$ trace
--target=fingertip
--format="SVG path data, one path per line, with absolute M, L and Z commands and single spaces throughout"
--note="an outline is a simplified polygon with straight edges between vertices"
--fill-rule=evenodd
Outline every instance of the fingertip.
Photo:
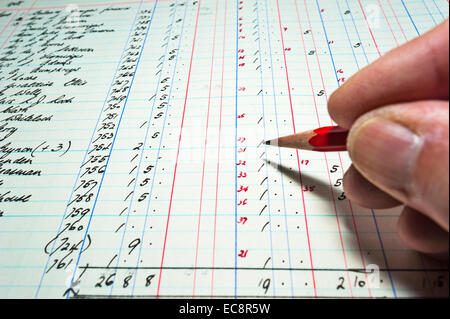
M 389 52 L 374 62 L 363 68 L 345 81 L 342 86 L 329 97 L 328 110 L 330 115 L 339 126 L 349 129 L 357 118 L 370 111 L 384 106 L 406 102 L 433 99 L 448 100 L 449 71 L 448 48 L 449 19 L 442 24 L 423 35 Z
M 347 142 L 347 147 L 354 166 L 367 180 L 398 200 L 425 214 L 444 229 L 448 230 L 448 143 L 448 102 L 433 100 L 400 104 L 383 107 L 365 114 L 356 121 L 350 131 Z

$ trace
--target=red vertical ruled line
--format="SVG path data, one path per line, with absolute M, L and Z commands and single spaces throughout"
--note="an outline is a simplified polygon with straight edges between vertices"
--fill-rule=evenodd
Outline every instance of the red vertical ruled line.
M 352 221 L 355 232 L 355 236 L 357 240 L 360 256 L 363 268 L 366 268 L 365 260 L 362 251 L 360 239 L 358 230 L 351 201 L 349 199 L 348 202 L 352 217 Z M 318 55 L 316 53 L 316 59 L 323 88 L 327 104 L 328 104 L 328 95 L 324 81 L 323 73 Z M 318 52 L 317 49 L 314 34 L 312 31 L 312 27 L 308 8 L 305 0 L 304 0 L 304 4 L 307 14 L 308 24 L 311 30 L 312 39 L 315 51 Z M 341 156 L 338 152 L 338 156 L 342 173 L 344 176 L 344 168 Z M 327 170 L 330 181 L 331 186 L 331 178 L 329 172 L 328 161 L 327 163 Z M 368 285 L 369 296 L 372 297 L 370 286 Z M 368 277 L 365 273 L 366 281 L 368 284 Z M 330 117 L 331 124 L 334 124 Z M 338 221 L 338 225 L 340 228 L 339 223 Z
M 338 211 L 332 185 L 327 156 L 326 153 L 324 153 L 326 168 L 328 175 L 330 190 L 337 222 L 338 230 L 340 239 L 341 247 L 345 265 L 347 278 L 349 285 L 350 293 L 351 297 L 354 297 L 351 285 L 349 270 L 345 248 L 343 240 Z M 319 128 L 321 126 L 318 112 L 317 105 L 312 78 L 311 71 L 306 50 L 305 42 L 303 33 L 303 29 L 301 25 L 301 21 L 298 6 L 297 0 L 294 0 L 296 11 L 303 47 L 309 79 L 312 95 L 314 102 L 316 116 Z M 317 53 L 317 49 L 315 48 L 315 49 Z M 306 7 L 306 1 L 305 4 Z M 320 64 L 319 67 L 320 70 Z
M 369 23 L 368 22 L 365 11 L 364 10 L 361 4 L 360 0 L 358 0 L 359 5 L 364 17 L 370 33 L 373 41 L 374 43 L 377 48 L 379 57 L 383 56 L 382 55 L 381 53 L 378 49 L 378 45 L 375 39 L 371 28 Z
M 360 0 L 358 0 L 359 5 L 363 14 L 365 20 L 370 33 L 376 48 L 379 55 L 380 57 L 381 55 L 377 42 L 376 42 L 371 28 L 369 23 L 365 12 L 363 8 Z
M 302 199 L 304 214 L 306 230 L 308 246 L 310 260 L 312 277 L 315 297 L 317 297 L 317 291 L 315 279 L 314 269 L 311 248 L 307 215 L 303 187 L 303 183 L 301 170 L 299 158 L 299 152 L 300 151 L 296 150 L 297 161 L 299 173 L 299 180 L 300 182 Z M 286 77 L 290 104 L 292 121 L 294 134 L 296 133 L 295 123 L 294 119 L 292 98 L 287 63 L 283 33 L 283 29 L 282 27 L 280 10 L 279 5 L 279 0 L 277 0 L 277 7 L 280 31 L 282 46 L 284 60 Z
M 19 11 L 16 11 L 15 13 L 6 25 L 2 30 L 0 33 L 0 37 L 2 36 L 5 31 L 14 20 L 17 15 L 18 15 Z
M 30 8 L 27 8 L 27 9 L 22 18 L 22 19 L 16 26 L 13 30 L 8 36 L 2 44 L 1 43 L 0 50 L 1 50 L 9 40 L 12 35 L 13 35 L 18 28 L 23 22 L 26 18 L 29 13 L 34 6 L 38 0 L 34 0 L 34 1 Z M 2 32 L 3 33 L 4 29 Z M 16 14 L 17 16 L 17 13 Z M 10 22 L 11 24 L 11 21 Z
M 397 23 L 402 33 L 405 40 L 405 41 L 409 41 L 408 40 L 405 33 L 403 28 L 399 21 L 399 20 L 394 9 L 393 8 L 390 0 L 387 0 L 391 10 L 393 13 Z
M 377 233 L 381 248 L 382 254 L 383 254 L 385 263 L 388 268 L 388 274 L 391 284 L 393 293 L 396 298 L 397 296 L 394 284 L 390 273 L 387 259 L 384 248 L 383 242 L 381 238 L 381 234 L 380 234 L 376 217 L 373 209 L 371 210 L 374 221 L 374 223 Z M 352 14 L 352 19 L 359 39 L 359 33 L 357 28 L 353 19 L 353 15 Z M 367 61 L 367 55 L 363 45 L 363 51 Z M 331 50 L 329 46 L 331 58 L 332 57 Z M 347 5 L 348 7 L 348 3 L 347 1 Z M 350 200 L 349 203 L 351 204 Z
M 390 23 L 387 17 L 383 7 L 380 0 L 378 0 L 378 3 L 381 10 L 384 16 L 389 28 L 392 35 L 398 47 L 399 43 L 394 33 Z
M 434 291 L 431 287 L 431 282 L 429 276 L 428 271 L 426 271 L 426 264 L 421 254 L 420 257 L 420 261 L 422 266 L 425 270 L 424 272 L 426 281 L 427 281 L 430 288 L 428 289 L 430 292 L 432 297 L 434 298 L 435 296 Z M 407 41 L 406 37 L 400 24 L 394 10 L 393 9 L 391 5 L 391 8 L 393 12 L 402 31 L 406 41 Z M 390 0 L 388 0 L 390 5 Z M 399 46 L 398 42 L 397 45 L 398 46 Z
M 216 35 L 217 23 L 218 9 L 218 0 L 216 0 L 214 29 L 213 34 L 213 44 L 212 51 L 211 66 L 209 84 L 208 104 L 207 111 L 207 119 L 205 133 L 205 137 L 203 158 L 203 162 L 201 184 L 201 188 L 200 201 L 198 221 L 197 236 L 196 244 L 195 261 L 193 281 L 193 297 L 195 297 L 196 279 L 197 272 L 198 252 L 200 233 L 201 220 L 202 208 L 203 192 L 204 188 L 204 180 L 206 160 L 206 153 L 208 137 L 208 132 L 211 100 L 212 82 L 214 66 L 215 49 Z
M 214 224 L 213 251 L 212 260 L 211 288 L 211 298 L 214 294 L 214 277 L 215 257 L 216 235 L 217 219 L 218 197 L 219 182 L 220 160 L 221 133 L 222 121 L 222 116 L 223 96 L 225 61 L 226 36 L 226 31 L 227 23 L 226 25 L 227 17 L 227 0 L 225 0 L 224 19 L 223 39 L 222 60 L 222 65 L 221 88 L 220 108 L 219 123 L 219 132 L 217 154 L 217 165 L 216 178 L 215 201 Z
M 159 296 L 160 288 L 165 254 L 168 232 L 170 218 L 173 199 L 174 189 L 175 183 L 179 157 L 182 134 L 184 124 L 185 114 L 189 89 L 192 67 L 193 58 L 194 54 L 197 32 L 198 26 L 199 15 L 201 4 L 201 0 L 199 0 L 197 14 L 192 48 L 189 69 L 184 102 L 182 118 L 178 143 L 176 159 L 170 197 L 168 213 L 166 226 L 164 238 L 163 250 L 161 260 L 156 297 L 157 299 Z

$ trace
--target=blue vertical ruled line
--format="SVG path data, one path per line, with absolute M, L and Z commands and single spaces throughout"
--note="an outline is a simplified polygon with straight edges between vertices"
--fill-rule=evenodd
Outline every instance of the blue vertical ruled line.
M 340 87 L 340 84 L 336 67 L 333 55 L 331 50 L 330 43 L 329 38 L 328 40 L 328 35 L 325 28 L 321 10 L 319 4 L 318 0 L 316 0 L 316 4 L 320 18 L 328 48 L 329 52 L 329 56 L 330 56 L 333 67 L 334 74 L 336 79 L 338 88 Z M 347 263 L 346 254 L 345 255 L 346 250 L 345 246 L 342 241 L 342 235 L 340 227 L 339 215 L 338 211 L 335 206 L 334 211 L 335 209 L 335 214 L 337 221 L 338 232 L 341 240 L 342 253 L 347 271 L 348 275 L 348 267 Z M 328 167 L 328 160 L 326 154 L 324 154 L 325 161 Z M 356 225 L 354 233 L 356 238 L 358 239 Z M 350 289 L 350 293 L 353 299 L 353 294 Z M 353 212 L 352 213 L 352 217 L 354 217 Z M 359 251 L 361 252 L 360 246 Z M 363 259 L 362 257 L 362 262 L 364 262 Z M 333 197 L 333 193 L 331 196 Z M 342 162 L 341 165 L 342 168 Z M 330 184 L 331 187 L 331 181 Z M 351 203 L 348 204 L 351 205 Z M 334 197 L 333 200 L 334 202 Z
M 133 203 L 136 187 L 139 176 L 140 170 L 145 149 L 145 146 L 147 143 L 148 134 L 156 100 L 156 94 L 158 93 L 159 87 L 160 82 L 164 68 L 168 46 L 170 39 L 171 34 L 174 21 L 175 14 L 174 14 L 171 22 L 170 31 L 166 45 L 164 53 L 164 59 L 160 74 L 158 78 L 154 99 L 149 117 L 148 117 L 146 130 L 140 158 L 139 161 L 136 174 L 134 183 L 131 197 L 129 201 L 128 209 L 125 223 L 118 254 L 117 257 L 116 270 L 119 264 L 125 236 L 128 224 L 130 213 Z M 111 297 L 114 287 L 115 281 L 113 281 L 110 290 L 110 295 Z M 136 281 L 136 274 L 134 277 L 132 291 L 134 291 L 134 285 Z M 142 247 L 142 240 L 140 243 L 140 247 Z M 144 224 L 144 230 L 145 228 L 145 222 Z M 151 194 L 148 195 L 151 196 Z M 139 255 L 138 258 L 139 261 Z
M 273 104 L 275 115 L 275 126 L 277 130 L 277 138 L 281 137 L 280 136 L 280 131 L 278 125 L 278 117 L 276 91 L 275 82 L 275 78 L 273 64 L 272 46 L 272 42 L 270 36 L 270 28 L 269 11 L 268 7 L 267 0 L 265 0 L 266 16 L 267 38 L 268 43 L 269 47 L 270 67 L 271 76 L 272 80 L 273 100 Z M 286 230 L 286 237 L 288 249 L 289 267 L 292 268 L 291 255 L 289 239 L 289 234 L 287 220 L 286 197 L 284 187 L 284 175 L 280 170 L 281 190 L 283 193 L 283 209 L 285 218 Z M 291 287 L 291 293 L 294 297 L 294 282 L 292 274 L 292 270 L 290 273 Z M 283 161 L 281 157 L 281 149 L 282 148 L 278 147 L 278 160 L 281 166 L 283 165 Z
M 78 257 L 76 262 L 75 269 L 72 276 L 70 287 L 72 287 L 73 282 L 78 266 L 84 246 L 85 242 L 96 206 L 101 189 L 102 185 L 104 179 L 114 146 L 123 116 L 134 81 L 139 65 L 146 42 L 156 9 L 159 0 L 156 0 L 153 9 L 152 13 L 146 32 L 145 36 L 139 55 L 138 60 L 136 63 L 135 71 L 134 71 L 127 94 L 117 126 L 116 132 L 114 136 L 108 158 L 105 167 L 104 171 L 102 175 L 99 187 L 92 209 L 86 229 Z M 66 298 L 67 300 L 70 296 L 70 292 L 68 292 Z M 140 6 L 143 5 L 141 1 Z
M 385 263 L 388 270 L 388 273 L 391 284 L 392 290 L 395 298 L 397 298 L 397 296 L 392 278 L 389 268 L 386 255 L 385 252 L 384 247 L 378 227 L 374 212 L 372 209 L 372 215 L 374 218 L 375 225 L 377 230 L 378 237 L 380 242 L 381 249 L 383 254 Z M 322 14 L 320 10 L 320 6 L 319 5 L 318 0 L 316 0 L 316 2 L 321 21 L 328 47 L 334 70 L 336 78 L 338 85 L 338 87 L 340 87 L 339 78 L 338 80 L 337 72 L 329 41 L 327 33 L 325 27 Z M 359 38 L 359 34 L 358 32 L 358 36 Z M 353 51 L 353 46 L 352 49 Z
M 380 244 L 383 257 L 388 274 L 389 279 L 391 284 L 392 290 L 393 293 L 395 298 L 398 298 L 395 286 L 393 280 L 388 261 L 381 235 L 375 213 L 373 209 L 371 209 L 371 211 L 374 222 L 376 229 L 377 234 Z
M 353 48 L 353 45 L 351 41 L 347 27 L 344 21 L 343 15 L 342 14 L 340 5 L 338 0 L 336 0 L 336 2 L 340 16 L 342 22 L 344 26 L 346 35 L 348 40 L 349 46 L 351 47 L 354 59 L 356 63 L 358 71 L 360 68 L 355 52 Z
M 163 125 L 161 133 L 161 137 L 159 142 L 155 165 L 152 178 L 152 182 L 150 190 L 149 197 L 146 209 L 144 224 L 141 237 L 141 245 L 139 249 L 139 253 L 136 265 L 135 277 L 132 290 L 132 296 L 134 295 L 135 285 L 138 271 L 139 261 L 141 257 L 142 249 L 142 243 L 144 242 L 145 230 L 147 223 L 148 219 L 148 215 L 150 208 L 151 204 L 151 200 L 153 192 L 156 173 L 158 167 L 160 151 L 166 125 L 165 125 L 167 117 L 168 109 L 170 106 L 173 87 L 175 77 L 175 73 L 177 69 L 178 61 L 179 54 L 177 54 L 175 61 L 170 87 L 168 102 L 166 111 L 164 116 Z M 180 49 L 183 37 L 185 23 L 187 10 L 188 6 L 185 4 L 185 8 L 181 30 L 178 45 L 177 52 L 180 52 Z
M 268 5 L 267 0 L 265 0 L 266 24 L 267 28 L 269 51 L 271 76 L 272 80 L 273 98 L 276 128 L 277 132 L 277 138 L 281 137 L 279 133 L 278 118 L 277 105 L 276 96 L 275 92 L 276 92 L 275 80 L 273 62 L 272 48 L 271 44 L 270 29 L 268 11 Z M 287 212 L 285 196 L 284 179 L 283 173 L 280 170 L 280 176 L 282 188 L 283 198 L 283 206 L 285 218 L 286 226 L 286 230 L 287 242 L 289 254 L 289 262 L 290 268 L 292 268 L 291 264 L 291 260 L 289 238 L 287 222 Z M 282 148 L 278 147 L 278 154 L 280 166 L 283 165 L 281 153 L 281 149 Z M 292 274 L 292 270 L 290 275 L 291 279 L 291 283 L 292 295 L 294 295 L 294 288 Z
M 387 259 L 385 252 L 383 243 L 380 232 L 379 233 L 378 225 L 375 214 L 374 210 L 372 208 L 371 213 L 373 218 L 377 233 L 378 238 L 383 256 L 388 275 L 391 285 L 392 291 L 394 296 L 397 297 L 396 291 L 392 277 Z M 350 15 L 352 19 L 354 27 L 365 56 L 368 65 L 369 61 L 365 52 L 365 50 L 362 42 L 357 28 L 355 22 L 353 18 L 353 14 L 350 11 Z M 342 22 L 345 27 L 345 22 L 341 12 L 341 9 L 339 5 L 338 0 L 335 1 L 338 5 L 338 10 L 339 10 Z M 347 35 L 351 49 L 354 53 L 354 49 L 348 34 L 347 32 Z M 357 65 L 358 70 L 360 70 L 360 68 L 355 55 L 355 61 Z M 348 10 L 350 10 L 348 3 L 348 0 L 346 0 Z
M 234 289 L 234 294 L 235 300 L 237 297 L 237 128 L 238 106 L 238 67 L 239 33 L 239 1 L 241 0 L 236 0 L 236 45 L 235 78 L 236 78 L 235 85 L 235 164 L 234 162 L 235 170 L 235 214 L 234 218 L 235 234 L 235 268 Z
M 77 185 L 80 175 L 82 169 L 82 165 L 84 164 L 94 137 L 96 131 L 102 115 L 109 96 L 114 82 L 120 66 L 122 61 L 132 33 L 138 16 L 142 5 L 142 0 L 137 10 L 132 24 L 127 39 L 116 68 L 111 82 L 100 112 L 99 113 L 96 124 L 92 132 L 90 140 L 86 149 L 85 153 L 74 183 L 68 202 L 69 204 L 72 200 L 72 197 Z M 50 259 L 50 252 L 48 257 L 42 273 L 38 287 L 35 294 L 35 298 L 37 298 L 41 288 L 43 281 Z M 55 240 L 50 251 L 53 252 L 56 242 L 56 238 L 59 236 L 63 222 L 68 210 L 68 206 L 67 204 L 61 219 L 56 235 Z
M 265 159 L 266 163 L 264 164 L 266 168 L 266 175 L 267 197 L 267 204 L 269 220 L 269 227 L 270 233 L 269 231 L 270 241 L 270 252 L 272 268 L 272 281 L 273 295 L 276 296 L 276 290 L 274 268 L 273 246 L 272 233 L 271 206 L 270 201 L 270 196 L 269 179 L 267 153 L 268 146 L 264 144 L 265 150 Z M 259 11 L 258 0 L 256 0 L 257 23 L 258 25 L 258 47 L 260 64 L 260 76 L 261 90 L 263 91 L 261 95 L 261 101 L 263 122 L 264 134 L 264 142 L 266 139 L 265 107 L 264 98 L 264 92 L 263 73 L 262 68 L 261 45 L 261 35 L 260 26 Z M 292 281 L 291 284 L 292 287 Z
M 421 35 L 412 16 L 407 8 L 405 2 L 404 4 L 404 0 L 401 0 L 406 11 L 407 12 L 410 19 L 419 37 Z
M 420 32 L 419 32 L 417 27 L 413 19 L 412 18 L 410 13 L 404 1 L 405 0 L 401 0 L 402 4 L 412 23 L 418 35 L 420 35 Z
M 404 7 L 414 27 L 416 31 L 419 36 L 421 35 L 417 28 L 417 27 L 412 17 L 403 0 L 401 0 Z M 375 215 L 372 209 L 373 216 L 377 230 L 378 236 L 380 236 L 379 230 L 378 229 L 378 225 L 375 218 Z M 382 245 L 382 249 L 383 255 L 386 261 L 387 261 L 385 253 L 383 246 Z M 391 283 L 393 285 L 392 279 L 390 273 L 391 272 L 388 272 Z M 428 7 L 427 6 L 427 11 L 429 12 L 430 16 L 431 14 L 428 9 Z M 397 296 L 394 291 L 395 298 Z M 387 267 L 389 271 L 389 268 L 387 264 L 386 264 Z M 433 20 L 434 22 L 434 19 Z M 436 22 L 435 23 L 436 25 Z
M 349 5 L 348 0 L 345 0 L 347 5 L 347 9 L 349 10 L 353 25 L 359 41 L 360 44 L 361 42 L 361 47 L 365 58 L 368 65 L 370 62 L 368 58 L 367 54 L 365 50 L 364 44 L 361 39 L 359 31 L 356 25 L 356 23 L 354 19 L 353 14 L 351 10 Z M 358 67 L 359 69 L 359 66 Z
M 445 17 L 442 12 L 440 8 L 437 4 L 435 0 L 433 0 L 433 2 L 439 13 L 443 21 L 445 18 Z
M 329 52 L 334 71 L 334 74 L 336 78 L 338 87 L 340 87 L 340 84 L 334 59 L 331 49 L 330 44 L 327 33 L 325 28 L 323 19 L 321 11 L 318 0 L 316 0 L 316 3 L 322 26 L 326 40 Z
M 373 217 L 376 228 L 379 241 L 382 253 L 383 253 L 384 260 L 387 270 L 391 285 L 392 291 L 393 291 L 393 295 L 397 298 L 396 290 L 394 284 L 390 270 L 386 254 L 385 253 L 383 242 L 379 230 L 374 210 L 371 210 L 372 217 Z M 348 0 L 346 0 L 347 8 L 350 12 L 350 14 L 356 34 L 357 34 L 359 42 L 361 43 L 361 47 L 363 51 L 363 52 L 368 65 L 369 64 L 369 60 L 366 53 L 363 42 L 361 40 L 360 34 L 357 27 L 351 10 L 349 5 Z M 351 45 L 352 49 L 353 51 L 353 45 L 352 47 Z M 320 14 L 320 9 L 319 12 Z M 344 21 L 343 22 L 345 25 Z M 328 43 L 328 38 L 327 41 Z M 331 49 L 330 52 L 331 54 Z M 359 65 L 358 68 L 359 70 Z
M 147 144 L 148 134 L 150 127 L 151 120 L 153 116 L 154 107 L 156 102 L 156 95 L 158 92 L 161 78 L 164 68 L 168 46 L 174 21 L 175 14 L 174 14 L 171 22 L 170 29 L 170 34 L 169 34 L 164 53 L 164 60 L 159 77 L 158 77 L 155 95 L 150 114 L 147 121 L 147 125 L 144 138 L 141 154 L 138 165 L 134 183 L 131 197 L 129 201 L 128 209 L 125 223 L 118 254 L 117 256 L 116 269 L 119 265 L 123 244 L 127 229 L 130 214 L 133 204 L 136 187 L 138 180 L 144 154 L 145 150 L 145 145 Z M 111 297 L 114 287 L 115 281 L 113 281 L 110 290 L 110 295 Z M 135 283 L 136 279 L 135 275 L 133 282 Z M 140 243 L 140 248 L 142 245 L 142 240 Z M 133 285 L 133 291 L 134 289 L 134 283 Z M 144 227 L 145 230 L 145 224 Z
M 429 7 L 426 4 L 424 0 L 422 0 L 423 5 L 425 6 L 426 10 L 430 16 L 433 21 L 434 24 L 437 25 L 437 23 L 432 14 L 430 10 L 429 11 Z

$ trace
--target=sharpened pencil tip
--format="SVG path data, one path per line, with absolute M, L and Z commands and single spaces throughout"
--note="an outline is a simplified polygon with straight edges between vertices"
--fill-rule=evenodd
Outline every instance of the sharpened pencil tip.
M 267 145 L 271 145 L 271 141 L 269 140 L 267 141 L 265 141 L 264 144 Z

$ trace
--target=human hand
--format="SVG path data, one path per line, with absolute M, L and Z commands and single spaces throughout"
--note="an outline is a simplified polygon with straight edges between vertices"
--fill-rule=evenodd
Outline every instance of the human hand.
M 339 126 L 350 129 L 347 146 L 353 164 L 344 176 L 344 188 L 349 198 L 362 206 L 375 209 L 383 209 L 405 204 L 397 226 L 399 237 L 412 249 L 441 258 L 448 258 L 449 240 L 449 20 L 446 21 L 426 34 L 392 51 L 356 74 L 331 96 L 328 105 L 330 114 Z

